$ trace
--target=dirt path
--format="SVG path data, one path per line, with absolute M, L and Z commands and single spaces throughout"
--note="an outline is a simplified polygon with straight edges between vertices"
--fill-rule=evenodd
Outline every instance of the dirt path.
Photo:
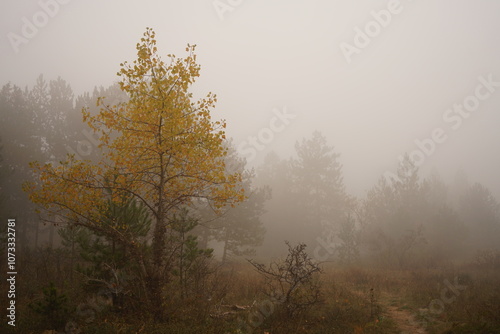
M 412 311 L 407 308 L 404 301 L 398 296 L 385 291 L 380 293 L 378 296 L 366 295 L 366 293 L 353 288 L 352 292 L 360 297 L 370 299 L 375 298 L 375 304 L 381 313 L 386 317 L 392 319 L 397 327 L 400 331 L 399 334 L 428 334 L 427 330 L 422 325 L 415 317 Z
M 410 310 L 405 309 L 400 300 L 395 296 L 385 293 L 383 293 L 380 297 L 379 303 L 387 317 L 393 319 L 397 326 L 401 331 L 402 334 L 426 334 L 427 332 L 418 322 L 415 317 Z

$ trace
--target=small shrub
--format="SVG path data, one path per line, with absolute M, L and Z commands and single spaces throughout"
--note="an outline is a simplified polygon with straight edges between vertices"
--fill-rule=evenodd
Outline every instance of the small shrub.
M 268 289 L 264 293 L 269 297 L 280 302 L 284 309 L 287 316 L 291 318 L 296 316 L 303 311 L 320 302 L 320 285 L 319 281 L 314 274 L 322 272 L 321 268 L 308 255 L 305 251 L 306 245 L 301 243 L 293 248 L 287 241 L 288 250 L 288 254 L 285 260 L 281 261 L 273 262 L 267 267 L 252 260 L 249 260 L 256 270 L 265 277 Z
M 42 325 L 47 326 L 52 329 L 58 329 L 62 328 L 68 319 L 69 313 L 67 306 L 67 299 L 66 295 L 58 293 L 57 289 L 52 281 L 48 287 L 43 288 L 44 298 L 29 305 L 31 309 L 42 317 Z

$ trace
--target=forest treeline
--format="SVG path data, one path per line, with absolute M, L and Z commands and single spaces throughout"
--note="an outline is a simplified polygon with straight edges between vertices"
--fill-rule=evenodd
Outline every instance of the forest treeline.
M 225 254 L 248 255 L 266 239 L 259 254 L 275 256 L 284 250 L 283 240 L 304 241 L 312 248 L 318 245 L 322 247 L 318 252 L 323 259 L 326 255 L 354 257 L 361 252 L 366 255 L 376 255 L 382 261 L 392 261 L 383 254 L 410 258 L 415 250 L 428 261 L 450 260 L 469 256 L 478 250 L 494 249 L 500 233 L 500 217 L 498 201 L 485 185 L 469 181 L 465 173 L 457 171 L 454 184 L 446 184 L 436 173 L 424 178 L 408 159 L 401 163 L 396 178 L 392 180 L 382 177 L 367 193 L 366 198 L 356 198 L 349 195 L 343 183 L 341 158 L 321 133 L 316 132 L 296 143 L 295 157 L 283 159 L 273 152 L 267 155 L 262 165 L 253 170 L 247 170 L 243 159 L 232 146 L 228 158 L 233 168 L 245 173 L 245 186 L 251 194 L 248 200 L 219 217 L 210 210 L 203 210 L 202 214 L 213 226 L 197 231 L 199 241 L 206 247 L 211 239 L 224 242 Z M 32 87 L 23 89 L 10 83 L 4 85 L 0 90 L 1 126 L 0 171 L 2 220 L 16 216 L 20 222 L 18 240 L 20 247 L 53 245 L 58 232 L 53 227 L 40 224 L 33 205 L 22 190 L 22 184 L 34 177 L 28 164 L 33 161 L 57 162 L 65 159 L 67 154 L 73 154 L 79 159 L 99 161 L 98 137 L 82 122 L 81 109 L 88 108 L 94 113 L 98 111 L 96 100 L 103 96 L 113 104 L 126 101 L 127 97 L 117 85 L 95 88 L 93 92 L 75 96 L 69 83 L 61 78 L 47 81 L 41 74 Z M 235 231 L 222 231 L 219 226 L 231 226 Z M 353 249 L 337 252 L 341 244 Z

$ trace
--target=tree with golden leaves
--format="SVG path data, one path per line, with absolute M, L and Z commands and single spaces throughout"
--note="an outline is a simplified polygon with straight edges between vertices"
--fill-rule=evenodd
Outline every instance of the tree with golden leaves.
M 107 105 L 102 97 L 96 103 L 102 108 L 98 114 L 93 115 L 83 109 L 83 120 L 99 135 L 102 158 L 98 164 L 77 160 L 72 156 L 57 165 L 32 163 L 33 170 L 38 176 L 38 181 L 24 186 L 32 201 L 39 205 L 42 219 L 46 221 L 62 221 L 90 229 L 126 246 L 131 250 L 131 259 L 136 260 L 140 269 L 139 275 L 150 307 L 161 317 L 169 266 L 166 253 L 170 220 L 180 208 L 187 206 L 195 199 L 204 198 L 215 204 L 216 208 L 236 204 L 244 199 L 240 173 L 228 174 L 224 166 L 225 148 L 225 121 L 211 121 L 210 112 L 216 101 L 216 96 L 211 93 L 196 102 L 192 102 L 192 94 L 187 90 L 199 75 L 200 67 L 196 62 L 195 46 L 186 46 L 187 58 L 177 58 L 170 54 L 166 63 L 158 54 L 154 31 L 148 27 L 137 47 L 137 59 L 130 63 L 122 63 L 118 74 L 121 78 L 120 87 L 128 96 L 128 102 L 115 105 Z M 124 194 L 132 195 L 135 200 L 145 206 L 153 222 L 150 241 L 142 244 L 127 231 L 125 226 L 102 215 L 111 200 L 119 203 Z

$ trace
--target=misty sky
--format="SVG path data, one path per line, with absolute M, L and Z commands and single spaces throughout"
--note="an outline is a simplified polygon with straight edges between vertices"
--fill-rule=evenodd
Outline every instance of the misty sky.
M 360 1 L 228 0 L 140 1 L 53 0 L 31 1 L 2 0 L 0 4 L 0 85 L 10 82 L 21 86 L 32 85 L 41 72 L 49 80 L 61 77 L 69 82 L 76 94 L 92 90 L 94 86 L 108 86 L 116 81 L 120 62 L 135 60 L 135 46 L 148 26 L 156 31 L 160 53 L 183 57 L 186 44 L 197 44 L 198 61 L 203 69 L 193 90 L 199 97 L 212 90 L 220 98 L 213 118 L 225 118 L 228 124 L 228 133 L 247 156 L 254 150 L 250 165 L 259 165 L 267 153 L 274 149 L 283 159 L 293 152 L 295 141 L 311 134 L 315 130 L 321 131 L 341 155 L 347 191 L 362 196 L 385 171 L 395 171 L 399 155 L 419 150 L 414 157 L 425 156 L 421 165 L 424 175 L 435 168 L 446 181 L 452 181 L 457 169 L 464 169 L 472 182 L 479 181 L 489 188 L 500 199 L 500 0 L 456 1 Z M 441 142 L 424 146 L 430 154 L 421 153 L 415 141 L 430 138 L 433 134 Z M 260 136 L 266 142 L 258 141 L 260 150 L 254 149 L 248 137 Z M 276 118 L 276 113 L 294 115 L 284 121 Z

